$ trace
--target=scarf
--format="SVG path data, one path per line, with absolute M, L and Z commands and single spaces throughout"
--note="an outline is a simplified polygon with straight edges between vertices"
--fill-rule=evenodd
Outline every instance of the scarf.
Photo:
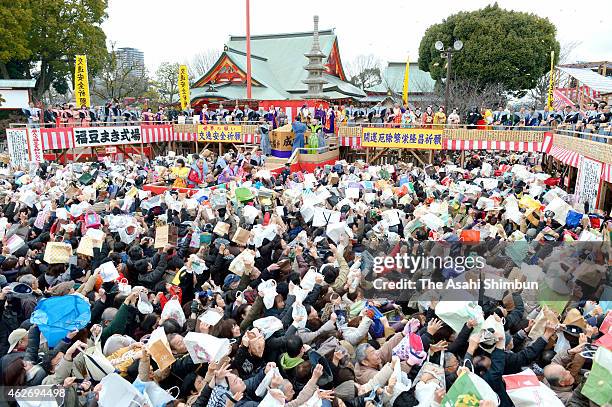
M 280 362 L 281 367 L 285 370 L 288 370 L 293 368 L 305 361 L 302 358 L 298 356 L 293 358 L 288 356 L 288 353 L 284 352 L 281 357 Z

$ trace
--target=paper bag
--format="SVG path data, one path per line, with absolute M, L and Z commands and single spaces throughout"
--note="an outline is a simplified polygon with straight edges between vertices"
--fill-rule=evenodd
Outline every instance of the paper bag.
M 155 239 L 154 248 L 163 248 L 168 245 L 176 245 L 178 238 L 178 228 L 174 225 L 170 225 L 166 224 L 166 225 L 157 226 Z
M 250 236 L 250 231 L 247 230 L 240 227 L 239 226 L 231 240 L 241 246 L 246 246 L 248 243 Z
M 91 228 L 89 228 L 86 233 L 85 236 L 89 237 L 91 239 L 93 247 L 96 248 L 101 249 L 106 235 L 102 230 Z
M 48 242 L 45 249 L 44 257 L 44 261 L 48 264 L 68 264 L 70 256 L 72 255 L 72 247 L 68 244 L 63 243 L 59 242 Z
M 167 225 L 157 226 L 156 231 L 155 241 L 154 244 L 154 248 L 158 249 L 159 248 L 164 248 L 169 242 L 168 236 L 169 234 L 169 225 L 165 224 Z
M 6 245 L 9 250 L 10 253 L 13 254 L 23 246 L 25 245 L 25 241 L 18 235 L 14 234 L 7 240 Z
M 91 237 L 87 236 L 83 236 L 77 248 L 77 254 L 81 254 L 85 256 L 92 257 L 94 256 L 93 249 L 93 241 Z
M 223 222 L 217 222 L 214 229 L 213 228 L 213 233 L 214 233 L 220 236 L 224 236 L 228 234 L 229 234 L 230 224 Z
M 163 327 L 159 327 L 152 332 L 152 333 L 147 346 L 149 352 L 154 361 L 156 362 L 160 370 L 163 370 L 173 364 L 175 361 Z
M 547 322 L 550 322 L 554 324 L 559 324 L 559 320 L 553 311 L 546 305 L 544 305 L 534 321 L 534 324 L 531 329 L 528 336 L 533 340 L 535 340 L 539 337 L 543 335 Z

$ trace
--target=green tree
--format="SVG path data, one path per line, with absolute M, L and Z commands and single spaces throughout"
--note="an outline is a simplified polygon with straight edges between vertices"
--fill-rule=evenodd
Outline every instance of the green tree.
M 529 13 L 505 10 L 495 4 L 473 12 L 461 12 L 450 16 L 441 23 L 430 26 L 426 31 L 419 46 L 419 68 L 430 73 L 434 79 L 439 80 L 446 76 L 446 62 L 435 47 L 436 41 L 441 41 L 447 46 L 451 46 L 456 39 L 464 42 L 463 49 L 453 55 L 451 76 L 484 84 L 501 83 L 507 90 L 523 96 L 527 89 L 531 89 L 550 67 L 550 51 L 555 50 L 555 56 L 559 54 L 559 43 L 556 39 L 556 28 L 548 19 Z
M 65 92 L 68 88 L 67 83 L 71 83 L 74 69 L 75 55 L 87 55 L 90 74 L 98 70 L 107 54 L 105 35 L 100 25 L 106 17 L 107 0 L 16 0 L 18 4 L 23 1 L 23 8 L 31 14 L 31 23 L 25 35 L 28 53 L 21 55 L 12 55 L 6 65 L 6 72 L 14 78 L 36 78 L 36 84 L 32 96 L 38 100 L 53 85 L 56 90 Z M 8 47 L 12 47 L 17 35 L 11 35 Z
M 180 64 L 176 63 L 163 62 L 156 71 L 153 86 L 158 91 L 160 102 L 164 104 L 170 104 L 178 101 L 178 75 Z
M 0 74 L 5 79 L 9 79 L 9 75 L 6 63 L 13 59 L 23 59 L 28 58 L 31 54 L 28 44 L 28 34 L 32 21 L 32 15 L 31 11 L 27 6 L 27 0 L 0 0 L 0 38 Z

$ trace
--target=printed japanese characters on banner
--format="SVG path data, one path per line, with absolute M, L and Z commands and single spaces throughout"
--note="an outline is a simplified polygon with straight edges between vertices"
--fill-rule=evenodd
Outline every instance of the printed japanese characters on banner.
M 578 167 L 578 172 L 576 184 L 575 195 L 577 196 L 578 202 L 583 203 L 587 202 L 589 205 L 589 210 L 594 210 L 597 206 L 597 202 L 601 181 L 602 167 L 603 167 L 602 163 L 585 157 L 581 155 Z
M 203 142 L 214 142 L 237 143 L 242 143 L 243 141 L 242 126 L 238 125 L 198 125 L 198 141 Z
M 413 128 L 388 128 L 367 127 L 363 128 L 361 144 L 364 147 L 375 147 L 384 148 L 388 147 L 399 148 L 428 149 L 442 149 L 442 135 L 443 131 L 439 129 Z
M 31 162 L 40 163 L 44 161 L 43 152 L 42 139 L 41 134 L 39 128 L 32 128 L 28 129 L 29 133 L 28 138 L 28 143 L 29 159 Z
M 139 126 L 123 126 L 121 127 L 94 127 L 74 128 L 74 135 L 75 145 L 79 147 L 112 145 L 135 144 L 141 142 L 141 132 Z
M 8 147 L 11 163 L 14 166 L 26 166 L 29 160 L 27 129 L 6 129 Z
M 74 91 L 77 107 L 90 107 L 90 98 L 88 82 L 87 61 L 87 57 L 84 55 L 76 55 L 75 70 L 75 87 Z
M 190 103 L 188 72 L 188 69 L 186 65 L 180 65 L 179 69 L 178 86 L 181 105 L 181 109 L 185 110 L 189 107 Z

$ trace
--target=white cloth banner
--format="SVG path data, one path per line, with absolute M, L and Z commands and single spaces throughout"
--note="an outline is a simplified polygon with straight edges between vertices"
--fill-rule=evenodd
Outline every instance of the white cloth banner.
M 8 151 L 10 158 L 12 166 L 25 166 L 29 162 L 27 129 L 8 129 L 6 130 L 8 146 Z
M 586 202 L 589 204 L 589 210 L 592 211 L 597 207 L 597 202 L 601 181 L 602 168 L 603 166 L 601 162 L 595 161 L 581 155 L 579 162 L 575 193 L 578 198 L 578 202 L 582 204 Z

